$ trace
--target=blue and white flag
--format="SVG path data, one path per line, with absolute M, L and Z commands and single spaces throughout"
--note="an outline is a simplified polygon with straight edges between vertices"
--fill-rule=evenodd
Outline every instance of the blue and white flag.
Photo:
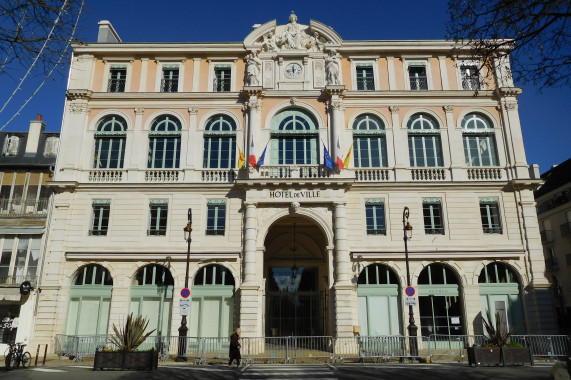
M 257 167 L 263 166 L 264 164 L 265 156 L 268 144 L 267 143 L 260 157 L 257 162 Z
M 324 143 L 323 142 L 324 154 L 324 165 L 332 170 L 333 170 L 334 166 L 334 164 L 330 155 L 327 149 L 326 148 Z

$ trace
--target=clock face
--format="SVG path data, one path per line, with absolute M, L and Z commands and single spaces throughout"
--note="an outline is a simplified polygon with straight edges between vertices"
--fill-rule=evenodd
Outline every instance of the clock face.
M 302 71 L 302 66 L 297 63 L 291 63 L 286 66 L 285 73 L 287 77 L 292 78 L 297 78 L 301 75 Z

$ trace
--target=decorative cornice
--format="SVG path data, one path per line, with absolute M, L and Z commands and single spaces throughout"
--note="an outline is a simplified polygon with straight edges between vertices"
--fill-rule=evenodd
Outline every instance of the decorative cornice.
M 262 89 L 262 86 L 244 86 L 243 91 L 242 89 L 242 94 L 247 96 L 250 97 L 255 97 L 259 98 L 263 97 L 264 93 Z
M 331 97 L 335 95 L 337 95 L 341 97 L 343 97 L 346 91 L 346 89 L 344 85 L 326 85 L 324 90 L 325 94 Z
M 68 90 L 66 91 L 66 95 L 67 99 L 71 101 L 76 100 L 83 100 L 81 99 L 89 100 L 91 97 L 93 93 L 91 90 L 82 89 L 79 89 L 75 90 Z

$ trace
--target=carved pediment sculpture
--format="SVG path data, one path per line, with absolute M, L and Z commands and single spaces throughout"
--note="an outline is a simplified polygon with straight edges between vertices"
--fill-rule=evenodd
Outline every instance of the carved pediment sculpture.
M 342 41 L 340 37 L 329 27 L 312 19 L 309 26 L 297 23 L 297 17 L 293 12 L 289 17 L 289 23 L 284 25 L 276 25 L 275 20 L 259 26 L 248 35 L 244 41 L 246 48 L 250 50 L 254 49 L 261 50 L 262 53 L 267 53 L 291 50 L 322 51 L 328 46 L 337 47 L 341 45 Z

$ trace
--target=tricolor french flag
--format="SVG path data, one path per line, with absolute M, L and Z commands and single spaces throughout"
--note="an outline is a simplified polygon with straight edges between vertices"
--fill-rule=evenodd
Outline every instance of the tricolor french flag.
M 251 166 L 255 169 L 257 166 L 257 161 L 255 157 L 254 148 L 254 141 L 252 140 L 250 149 L 249 162 L 250 166 Z

